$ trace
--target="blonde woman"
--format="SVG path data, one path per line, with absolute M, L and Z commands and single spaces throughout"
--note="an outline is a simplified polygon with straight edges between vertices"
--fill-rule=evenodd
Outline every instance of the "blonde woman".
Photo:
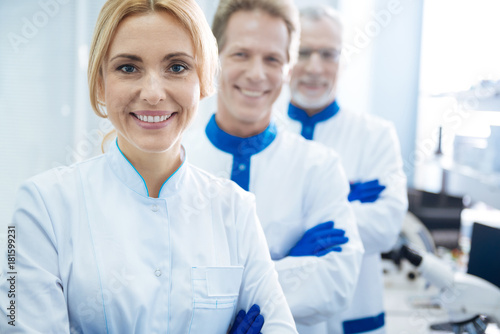
M 243 310 L 231 333 L 263 332 L 268 333 L 296 333 L 291 314 L 285 300 L 256 214 L 253 196 L 241 190 L 232 182 L 216 178 L 191 166 L 180 143 L 182 135 L 196 112 L 199 100 L 212 93 L 217 64 L 216 44 L 202 12 L 194 0 L 109 0 L 103 7 L 98 19 L 91 47 L 88 71 L 91 103 L 97 114 L 110 120 L 116 130 L 116 137 L 105 154 L 72 166 L 48 171 L 25 182 L 20 190 L 12 223 L 17 232 L 16 282 L 17 294 L 14 300 L 17 310 L 14 327 L 4 320 L 10 315 L 5 302 L 9 286 L 3 278 L 0 294 L 3 316 L 0 332 L 59 333 L 227 333 L 238 309 Z

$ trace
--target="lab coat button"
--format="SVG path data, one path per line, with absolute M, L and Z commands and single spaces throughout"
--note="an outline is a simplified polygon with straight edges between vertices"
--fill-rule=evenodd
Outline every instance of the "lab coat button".
M 151 209 L 153 212 L 157 212 L 159 210 L 159 206 L 155 204 L 154 203 L 151 207 Z
M 155 274 L 157 277 L 161 276 L 161 271 L 158 269 L 155 270 Z
M 239 170 L 242 171 L 246 169 L 246 165 L 244 164 L 240 164 L 239 166 Z

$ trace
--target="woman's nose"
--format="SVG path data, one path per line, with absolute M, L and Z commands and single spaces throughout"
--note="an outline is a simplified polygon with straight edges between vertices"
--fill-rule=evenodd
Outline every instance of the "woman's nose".
M 157 105 L 161 101 L 165 100 L 165 90 L 162 84 L 162 81 L 159 75 L 155 74 L 151 74 L 145 77 L 142 85 L 140 99 L 147 101 L 151 105 Z

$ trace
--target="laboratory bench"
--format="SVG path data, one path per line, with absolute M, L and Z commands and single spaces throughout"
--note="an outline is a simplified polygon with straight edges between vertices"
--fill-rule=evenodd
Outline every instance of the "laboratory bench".
M 446 179 L 444 193 L 455 196 L 469 196 L 472 200 L 482 202 L 500 210 L 500 172 L 482 172 L 468 166 L 455 163 L 443 159 L 442 164 Z
M 438 289 L 434 286 L 428 284 L 424 278 L 418 275 L 414 276 L 414 279 L 409 279 L 408 275 L 413 276 L 414 271 L 407 262 L 402 262 L 402 269 L 390 271 L 384 274 L 384 299 L 386 314 L 386 322 L 387 334 L 448 334 L 453 332 L 445 331 L 438 331 L 430 329 L 430 325 L 437 324 L 446 323 L 448 319 L 446 311 L 432 303 L 432 297 L 437 295 Z M 500 328 L 495 324 L 490 323 L 487 328 L 485 334 L 500 334 Z

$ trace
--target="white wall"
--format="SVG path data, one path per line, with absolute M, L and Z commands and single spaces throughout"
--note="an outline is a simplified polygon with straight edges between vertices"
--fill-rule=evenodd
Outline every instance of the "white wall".
M 407 174 L 409 185 L 413 185 L 415 145 L 418 103 L 421 33 L 423 6 L 423 1 L 400 0 L 378 0 L 375 12 L 380 14 L 385 13 L 391 13 L 388 23 L 377 37 L 373 52 L 372 63 L 369 82 L 372 107 L 371 112 L 384 118 L 392 121 L 395 125 L 400 140 L 405 173 Z

